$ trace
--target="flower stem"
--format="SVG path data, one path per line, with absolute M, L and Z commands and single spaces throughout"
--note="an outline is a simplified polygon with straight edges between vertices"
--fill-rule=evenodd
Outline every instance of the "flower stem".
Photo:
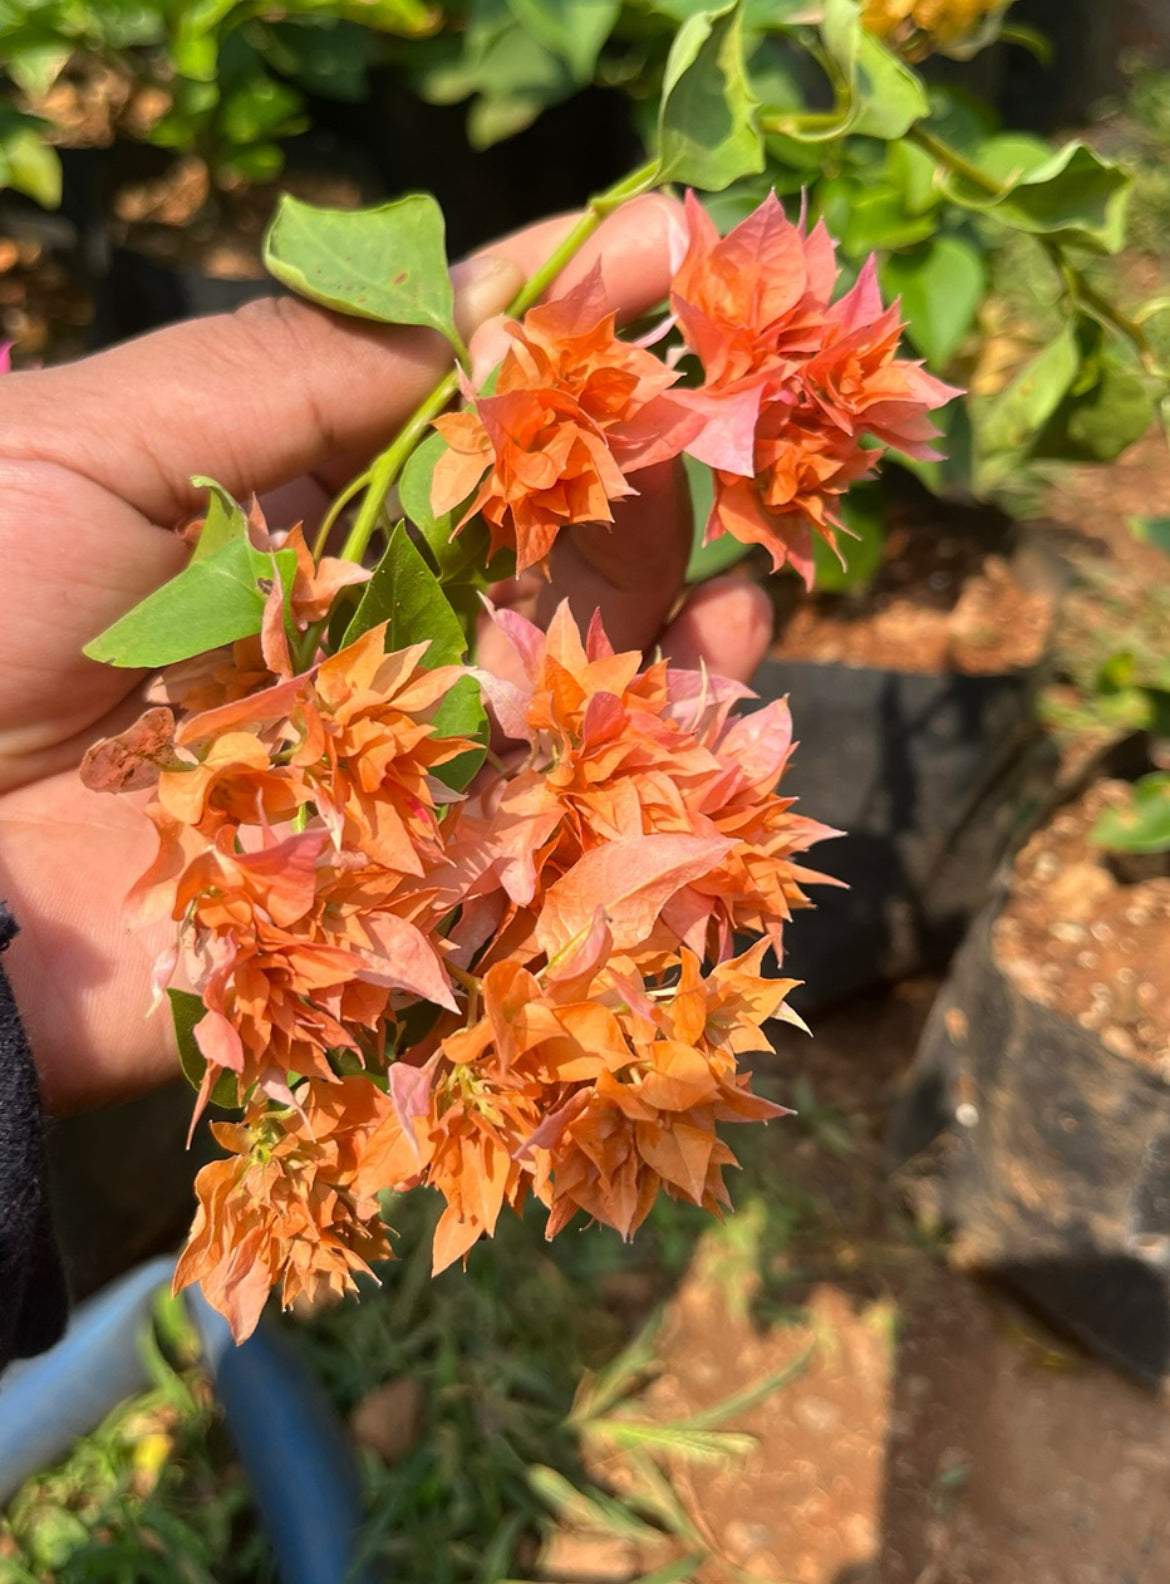
M 369 482 L 369 472 L 363 472 L 350 481 L 332 502 L 318 530 L 312 549 L 314 563 L 319 563 L 325 552 L 329 536 L 342 512 L 350 502 Z
M 365 474 L 365 496 L 340 554 L 342 559 L 357 562 L 362 560 L 377 525 L 388 494 L 414 449 L 425 435 L 431 419 L 443 411 L 458 390 L 458 375 L 452 370 L 446 374 L 415 411 L 391 444 L 377 456 Z
M 509 313 L 514 316 L 521 314 L 537 302 L 560 273 L 609 214 L 623 203 L 650 190 L 656 185 L 660 168 L 658 161 L 652 161 L 641 167 L 602 193 L 591 198 L 579 220 L 546 261 L 534 272 L 509 305 Z

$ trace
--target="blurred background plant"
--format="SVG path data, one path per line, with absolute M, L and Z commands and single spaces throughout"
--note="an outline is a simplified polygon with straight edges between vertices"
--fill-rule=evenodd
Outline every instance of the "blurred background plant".
M 751 0 L 741 14 L 750 85 L 768 151 L 764 168 L 709 200 L 722 227 L 742 218 L 770 187 L 827 222 L 848 271 L 876 251 L 884 293 L 901 296 L 911 343 L 931 369 L 972 390 L 950 407 L 941 463 L 915 466 L 921 480 L 936 492 L 1018 491 L 1029 467 L 1055 461 L 1112 459 L 1144 433 L 1168 387 L 1156 316 L 1160 307 L 1116 286 L 1109 264 L 1124 247 L 1135 173 L 1082 137 L 1060 142 L 1002 126 L 984 59 L 1050 61 L 1047 41 L 1018 20 L 1029 7 L 969 0 Z M 9 87 L 0 114 L 0 181 L 50 207 L 61 199 L 60 150 L 129 139 L 181 155 L 172 218 L 185 225 L 229 191 L 277 177 L 290 144 L 314 122 L 347 130 L 388 188 L 432 187 L 458 228 L 474 157 L 516 138 L 517 170 L 533 163 L 534 145 L 521 135 L 554 108 L 586 94 L 585 124 L 599 123 L 596 157 L 628 165 L 631 144 L 649 139 L 669 42 L 679 22 L 700 9 L 694 0 L 456 0 L 441 9 L 422 0 L 299 0 L 274 6 L 250 0 L 95 0 L 5 0 L 0 6 L 0 54 Z M 1140 124 L 1137 239 L 1154 231 L 1167 204 L 1162 148 L 1170 127 L 1164 81 L 1142 78 L 1132 111 Z M 566 204 L 611 176 L 610 171 L 578 173 L 568 149 L 557 168 Z M 846 573 L 844 587 L 864 586 L 876 559 L 862 553 Z M 465 156 L 451 144 L 450 106 L 464 106 Z M 118 211 L 166 218 L 157 197 Z M 551 120 L 545 141 L 575 143 Z M 526 218 L 495 208 L 495 226 Z

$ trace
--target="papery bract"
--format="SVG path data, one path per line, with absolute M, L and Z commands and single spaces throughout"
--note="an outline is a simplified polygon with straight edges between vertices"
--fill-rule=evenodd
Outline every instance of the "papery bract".
M 273 1285 L 279 1285 L 285 1307 L 303 1296 L 312 1301 L 354 1290 L 356 1274 L 370 1272 L 370 1262 L 390 1258 L 390 1249 L 372 1192 L 359 1186 L 359 1162 L 367 1144 L 388 1123 L 391 1103 L 368 1080 L 351 1078 L 324 1085 L 303 1084 L 296 1093 L 296 1108 L 282 1114 L 254 1113 L 239 1124 L 215 1124 L 212 1131 L 230 1155 L 203 1168 L 195 1182 L 199 1206 L 188 1243 L 175 1269 L 174 1291 L 200 1281 L 205 1297 L 227 1318 L 238 1341 L 252 1332 Z
M 481 513 L 491 532 L 492 553 L 504 547 L 516 550 L 518 571 L 544 562 L 560 530 L 575 524 L 611 522 L 611 504 L 637 492 L 628 475 L 676 456 L 700 426 L 694 415 L 667 392 L 678 377 L 651 353 L 617 338 L 598 264 L 579 286 L 554 302 L 531 309 L 522 322 L 503 321 L 510 343 L 491 394 L 475 397 L 466 410 L 434 420 L 448 447 L 435 466 L 431 507 L 439 514 L 453 510 L 473 495 L 459 526 Z
M 703 363 L 703 388 L 678 394 L 703 419 L 703 428 L 686 448 L 714 471 L 713 503 L 706 529 L 707 541 L 723 533 L 767 548 L 776 569 L 790 562 L 810 587 L 813 575 L 812 532 L 816 531 L 836 550 L 840 496 L 873 468 L 887 444 L 918 458 L 934 456 L 928 442 L 937 434 L 926 415 L 958 393 L 913 363 L 897 360 L 901 326 L 896 306 L 883 311 L 872 258 L 862 269 L 855 285 L 836 303 L 830 302 L 837 275 L 833 244 L 821 223 L 809 234 L 788 220 L 774 194 L 723 239 L 692 193 L 686 197 L 691 246 L 671 286 L 671 304 L 688 346 Z

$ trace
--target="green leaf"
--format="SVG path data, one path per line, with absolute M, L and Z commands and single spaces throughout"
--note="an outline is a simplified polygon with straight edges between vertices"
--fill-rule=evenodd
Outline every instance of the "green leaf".
M 880 267 L 881 282 L 886 295 L 900 295 L 911 339 L 935 369 L 943 369 L 973 324 L 987 285 L 987 271 L 983 257 L 973 245 L 953 235 L 940 235 L 917 251 L 890 256 Z
M 0 138 L 0 189 L 9 186 L 31 198 L 46 209 L 56 209 L 60 204 L 62 192 L 62 170 L 58 153 L 46 141 L 36 125 L 26 122 Z
M 284 165 L 284 151 L 278 143 L 260 142 L 241 148 L 233 148 L 217 155 L 215 167 L 217 175 L 238 177 L 250 183 L 257 183 L 275 180 L 280 174 Z
M 268 139 L 292 135 L 305 129 L 309 123 L 301 114 L 304 108 L 304 97 L 295 89 L 262 72 L 248 78 L 238 86 L 223 94 L 216 118 L 216 130 L 231 143 L 244 146 Z
M 194 1029 L 207 1011 L 199 995 L 170 987 L 167 991 L 175 1034 L 182 1074 L 197 1092 L 201 1087 L 207 1063 L 194 1037 Z M 237 1079 L 226 1071 L 214 1084 L 210 1097 L 212 1103 L 226 1109 L 235 1109 L 240 1103 Z
M 854 485 L 842 503 L 841 514 L 847 528 L 857 537 L 841 534 L 837 539 L 845 562 L 844 566 L 820 534 L 813 533 L 814 586 L 818 592 L 845 593 L 865 590 L 881 565 L 885 542 L 886 504 L 884 488 L 879 482 Z
M 840 86 L 847 91 L 851 88 L 856 72 L 862 35 L 860 10 L 856 0 L 824 0 L 821 22 L 821 35 L 825 50 L 835 70 Z
M 978 146 L 974 162 L 992 178 L 1007 185 L 1013 185 L 1042 167 L 1052 158 L 1053 150 L 1043 139 L 1026 133 L 1010 132 L 993 135 L 983 140 Z
M 692 549 L 686 572 L 686 582 L 691 583 L 702 582 L 720 573 L 746 556 L 751 548 L 728 534 L 723 534 L 707 545 L 703 541 L 713 499 L 713 482 L 710 467 L 689 456 L 683 458 L 690 493 L 693 519 Z
M 862 32 L 858 43 L 853 91 L 856 108 L 850 127 L 851 133 L 889 140 L 901 139 L 915 123 L 929 115 L 930 105 L 924 85 L 916 73 L 868 32 Z
M 41 45 L 20 48 L 5 65 L 5 69 L 20 89 L 33 98 L 41 98 L 48 92 L 70 59 L 70 48 L 57 42 L 47 42 Z
M 473 567 L 482 566 L 486 556 L 486 542 L 478 520 L 469 524 L 457 537 L 452 537 L 463 514 L 463 505 L 439 516 L 435 515 L 430 505 L 433 474 L 439 458 L 447 448 L 447 442 L 437 433 L 433 433 L 413 452 L 404 469 L 398 487 L 399 500 L 406 516 L 422 535 L 438 569 L 441 580 L 447 582 L 458 578 Z
M 541 1465 L 532 1465 L 526 1470 L 528 1482 L 539 1498 L 555 1513 L 577 1528 L 605 1534 L 619 1535 L 633 1541 L 654 1538 L 657 1532 L 633 1511 L 603 1491 L 594 1489 L 580 1490 L 555 1469 Z
M 1128 805 L 1124 808 L 1108 809 L 1100 816 L 1091 833 L 1094 842 L 1108 850 L 1138 853 L 1159 853 L 1170 849 L 1170 772 L 1156 772 L 1140 779 L 1133 784 Z
M 1124 244 L 1125 214 L 1133 183 L 1130 174 L 1100 158 L 1084 144 L 1074 141 L 1053 153 L 1037 139 L 1019 133 L 985 139 L 978 147 L 972 163 L 1007 189 L 998 196 L 959 175 L 949 174 L 943 182 L 948 196 L 965 207 L 983 211 L 1016 228 L 1101 252 L 1116 253 Z
M 1056 408 L 1031 447 L 1031 454 L 1037 458 L 1093 462 L 1110 462 L 1146 434 L 1154 418 L 1154 404 L 1145 382 L 1135 369 L 1112 352 L 1105 352 L 1095 362 L 1095 375 L 1086 389 L 1074 389 Z
M 430 644 L 423 661 L 430 667 L 462 661 L 467 648 L 464 629 L 436 577 L 401 522 L 393 530 L 387 548 L 366 585 L 360 603 L 344 636 L 346 646 L 375 626 L 387 622 L 385 646 L 388 653 L 424 641 Z M 434 724 L 441 735 L 469 736 L 486 744 L 486 718 L 477 683 L 470 677 L 458 682 L 439 706 Z M 484 753 L 480 750 L 464 754 L 435 773 L 450 786 L 460 789 L 468 783 L 483 761 Z
M 434 198 L 419 193 L 371 209 L 352 211 L 316 207 L 284 194 L 265 240 L 263 261 L 274 276 L 301 295 L 344 313 L 387 323 L 428 326 L 441 332 L 458 349 L 462 344 L 454 322 L 454 298 L 446 259 L 443 216 Z
M 995 208 L 996 216 L 1024 230 L 1110 253 L 1118 252 L 1124 243 L 1125 214 L 1132 187 L 1132 176 L 1102 160 L 1085 145 L 1073 142 L 1027 174 Z
M 886 160 L 886 171 L 889 181 L 900 191 L 907 214 L 922 215 L 937 207 L 942 199 L 942 193 L 936 179 L 936 166 L 931 156 L 908 140 L 889 144 Z
M 422 642 L 430 643 L 424 660 L 429 667 L 461 662 L 467 648 L 463 630 L 435 575 L 412 540 L 403 522 L 399 522 L 391 533 L 387 547 L 364 588 L 362 597 L 343 638 L 346 647 L 372 628 L 387 622 L 386 649 L 388 653 Z
M 683 1556 L 633 1580 L 631 1584 L 686 1584 L 694 1578 L 698 1569 L 708 1558 L 704 1552 L 696 1551 Z
M 876 250 L 897 250 L 913 246 L 929 238 L 937 228 L 933 215 L 916 215 L 906 212 L 901 194 L 883 183 L 852 178 L 842 178 L 837 181 L 826 182 L 822 194 L 826 224 L 837 234 L 843 251 L 853 259 L 863 259 Z
M 194 559 L 177 575 L 83 648 L 89 658 L 122 667 L 156 669 L 197 655 L 260 632 L 265 601 L 274 573 L 274 561 L 283 586 L 289 589 L 296 570 L 296 553 L 289 548 L 272 553 L 259 552 L 243 537 L 225 543 L 202 558 Z
M 763 171 L 765 159 L 761 135 L 756 122 L 757 103 L 746 72 L 742 46 L 740 10 L 736 4 L 695 15 L 682 25 L 674 39 L 666 64 L 659 117 L 658 146 L 662 179 L 717 192 L 741 177 Z
M 996 399 L 982 426 L 981 440 L 984 453 L 1020 451 L 1042 427 L 1057 407 L 1075 379 L 1080 361 L 1080 351 L 1074 325 L 1066 324 L 1049 345 L 1030 360 Z
M 196 475 L 189 480 L 194 487 L 209 489 L 210 498 L 201 533 L 191 557 L 192 564 L 202 560 L 232 541 L 247 536 L 247 521 L 242 508 L 223 487 L 210 478 Z
M 599 1436 L 619 1447 L 632 1448 L 644 1447 L 649 1450 L 675 1455 L 686 1462 L 722 1463 L 734 1458 L 748 1455 L 756 1446 L 756 1438 L 750 1434 L 716 1430 L 695 1430 L 682 1425 L 665 1425 L 614 1418 L 594 1420 L 590 1427 L 591 1434 Z
M 517 20 L 537 42 L 565 61 L 577 84 L 584 85 L 591 81 L 600 51 L 613 28 L 620 11 L 619 0 L 508 0 L 509 7 Z
M 1130 527 L 1136 538 L 1170 554 L 1170 515 L 1151 518 L 1139 517 L 1131 520 Z

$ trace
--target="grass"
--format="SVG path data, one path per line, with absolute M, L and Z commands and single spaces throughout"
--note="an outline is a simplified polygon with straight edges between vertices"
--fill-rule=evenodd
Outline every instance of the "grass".
M 785 1163 L 801 1135 L 844 1150 L 848 1129 L 810 1090 L 800 1094 L 803 1118 L 731 1131 L 746 1168 L 732 1187 L 742 1209 L 721 1226 L 694 1208 L 662 1200 L 631 1246 L 606 1229 L 569 1230 L 546 1245 L 537 1216 L 505 1219 L 494 1242 L 477 1245 L 467 1268 L 429 1277 L 429 1234 L 439 1207 L 435 1195 L 410 1194 L 386 1207 L 402 1255 L 356 1303 L 282 1322 L 344 1418 L 386 1381 L 411 1379 L 421 1399 L 420 1430 L 402 1457 L 389 1465 L 371 1450 L 360 1452 L 367 1521 L 361 1550 L 372 1574 L 409 1584 L 499 1584 L 538 1576 L 541 1540 L 559 1523 L 593 1534 L 624 1537 L 651 1561 L 652 1584 L 688 1579 L 709 1553 L 666 1473 L 685 1461 L 735 1461 L 751 1441 L 726 1423 L 798 1374 L 805 1360 L 687 1421 L 654 1424 L 638 1409 L 638 1392 L 657 1370 L 660 1307 L 700 1250 L 702 1269 L 732 1309 L 760 1311 L 763 1291 L 783 1291 L 783 1270 L 826 1242 L 827 1206 L 795 1184 Z M 0 1584 L 266 1584 L 274 1577 L 268 1548 L 181 1307 L 163 1304 L 147 1345 L 153 1385 L 77 1445 L 59 1467 L 29 1482 L 0 1517 Z M 617 1455 L 625 1470 L 620 1496 L 585 1471 Z M 769 1320 L 798 1319 L 800 1308 L 772 1306 Z

